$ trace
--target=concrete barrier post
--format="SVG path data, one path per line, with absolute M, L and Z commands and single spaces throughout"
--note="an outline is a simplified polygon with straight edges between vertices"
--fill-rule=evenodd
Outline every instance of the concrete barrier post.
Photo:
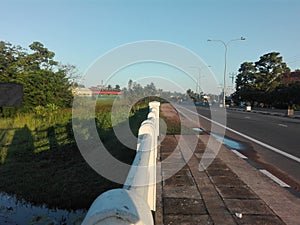
M 156 122 L 155 121 L 156 129 L 156 134 L 158 138 L 159 134 L 159 112 L 160 102 L 156 101 L 151 102 L 149 104 L 150 112 L 152 112 L 152 110 L 155 114 L 155 118 Z
M 288 115 L 289 116 L 293 116 L 294 114 L 294 109 L 290 108 L 288 108 L 287 116 Z

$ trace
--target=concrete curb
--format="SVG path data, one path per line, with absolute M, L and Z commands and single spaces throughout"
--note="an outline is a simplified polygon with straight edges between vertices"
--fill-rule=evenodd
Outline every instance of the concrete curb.
M 247 112 L 261 114 L 265 115 L 278 116 L 283 117 L 296 119 L 300 119 L 300 115 L 297 115 L 289 116 L 286 114 L 285 113 L 273 112 L 264 111 L 256 110 L 247 111 L 246 109 L 232 108 L 231 109 L 230 107 L 226 109 L 237 111 Z

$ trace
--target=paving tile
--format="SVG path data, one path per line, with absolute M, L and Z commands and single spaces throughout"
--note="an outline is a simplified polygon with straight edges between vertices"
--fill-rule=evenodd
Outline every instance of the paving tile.
M 163 182 L 162 196 L 163 196 L 164 219 L 164 224 L 170 224 L 174 225 L 179 224 L 183 225 L 204 224 L 249 224 L 253 225 L 283 224 L 282 222 L 258 196 L 242 182 L 236 174 L 231 171 L 227 165 L 223 163 L 220 159 L 216 158 L 206 171 L 199 171 L 197 168 L 197 173 L 192 176 L 189 166 L 197 167 L 202 156 L 203 149 L 196 149 L 194 155 L 194 159 L 189 161 L 188 167 L 185 163 L 178 149 L 176 149 L 172 159 L 168 161 L 165 160 L 162 164 L 162 178 L 172 176 Z M 172 152 L 162 153 L 162 159 L 166 159 Z M 242 219 L 235 216 L 236 212 L 243 213 Z M 184 167 L 173 175 L 175 169 L 181 166 Z M 194 178 L 196 179 L 197 183 L 201 182 L 201 185 L 197 187 L 195 183 Z M 201 194 L 197 189 L 200 188 Z
M 238 176 L 229 169 L 215 169 L 213 170 L 207 170 L 207 171 L 210 177 L 211 176 L 220 176 L 235 177 L 237 179 L 239 179 Z
M 187 168 L 186 163 L 180 163 L 176 164 L 172 163 L 167 163 L 163 162 L 161 165 L 161 168 L 163 172 L 166 171 L 170 170 L 172 171 L 176 170 L 177 172 L 180 168 L 180 170 L 188 170 L 188 166 Z
M 180 156 L 174 155 L 166 155 L 164 154 L 161 158 L 161 159 L 163 162 L 164 163 L 185 163 L 185 162 L 181 155 Z
M 203 155 L 203 153 L 194 153 L 194 155 L 198 158 L 196 159 L 201 159 Z
M 188 176 L 192 178 L 190 179 L 194 179 L 192 177 L 191 171 L 187 168 L 189 167 L 184 167 L 184 168 L 177 172 L 175 175 L 184 176 Z
M 216 224 L 228 225 L 232 225 L 236 224 L 234 219 L 231 213 L 228 209 L 224 204 L 224 203 L 221 198 L 217 196 L 213 196 L 209 198 L 208 199 L 206 195 L 205 197 L 202 198 L 206 198 L 204 201 L 207 208 L 207 210 L 212 219 L 215 225 Z
M 277 216 L 263 215 L 243 215 L 241 219 L 240 218 L 236 218 L 237 223 L 240 225 L 285 225 L 285 223 L 280 220 Z
M 217 189 L 222 198 L 227 199 L 258 199 L 258 196 L 251 190 L 246 186 L 218 186 Z
M 180 198 L 164 198 L 163 201 L 164 211 L 164 215 L 171 214 L 176 214 L 174 215 L 183 214 L 181 215 L 207 214 L 207 211 L 203 202 L 201 199 Z
M 274 215 L 272 211 L 270 209 L 262 200 L 256 199 L 224 199 L 224 201 L 228 208 L 233 214 L 239 212 L 237 213 L 256 215 Z
M 224 170 L 229 170 L 229 168 L 223 163 L 216 163 L 215 161 L 217 159 L 213 159 L 215 160 L 210 164 L 207 169 L 208 171 L 211 170 L 221 170 L 219 169 Z
M 246 184 L 235 176 L 234 177 L 224 176 L 214 176 L 210 178 L 212 179 L 212 180 L 215 185 L 219 187 L 220 186 L 246 186 Z
M 179 171 L 179 173 L 177 173 L 173 176 L 165 180 L 164 180 L 163 184 L 165 185 L 178 186 L 191 186 L 195 185 L 194 181 L 189 171 Z
M 164 218 L 164 225 L 200 225 L 198 224 L 205 225 L 213 225 L 213 223 L 209 215 L 166 215 Z
M 189 165 L 197 186 L 200 192 L 208 212 L 210 216 L 214 223 L 214 224 L 231 225 L 237 224 L 236 223 L 231 214 L 225 205 L 224 202 L 221 197 L 218 193 L 214 185 L 211 180 L 208 176 L 206 172 L 207 171 L 199 171 L 197 162 L 195 157 L 194 157 L 190 160 Z
M 179 149 L 176 149 L 176 150 L 169 152 L 165 152 L 165 151 L 160 153 L 161 156 L 163 156 L 167 157 L 171 155 L 179 157 L 181 157 L 181 153 Z
M 164 186 L 163 191 L 163 197 L 174 198 L 178 197 L 183 198 L 201 199 L 201 196 L 196 186 Z
M 175 136 L 166 136 L 164 140 L 162 141 L 160 145 L 161 151 L 162 152 L 166 153 L 170 153 L 174 151 L 176 148 L 178 152 L 177 143 L 177 142 L 175 138 L 173 137 Z
M 214 166 L 209 165 L 209 167 L 205 170 L 208 172 L 209 172 L 221 171 L 226 172 L 231 170 L 226 166 L 222 165 Z

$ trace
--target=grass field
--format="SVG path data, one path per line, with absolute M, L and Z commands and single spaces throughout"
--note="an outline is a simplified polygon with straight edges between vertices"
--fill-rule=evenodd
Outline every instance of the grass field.
M 89 167 L 81 155 L 78 149 L 74 139 L 72 127 L 72 113 L 70 108 L 63 110 L 59 110 L 43 115 L 35 113 L 19 115 L 14 118 L 0 118 L 0 175 L 1 179 L 0 186 L 0 192 L 5 192 L 9 194 L 13 194 L 28 201 L 38 204 L 46 204 L 48 207 L 70 209 L 87 209 L 95 198 L 103 192 L 109 189 L 121 187 L 121 185 L 110 181 L 102 177 Z M 129 122 L 132 131 L 136 136 L 141 123 L 146 117 L 148 110 L 147 108 L 143 108 L 131 114 L 129 118 L 124 117 L 125 113 L 120 104 L 118 115 L 120 116 L 113 125 L 109 120 L 111 113 L 111 101 L 100 101 L 96 107 L 96 122 L 100 137 L 105 143 L 106 148 L 117 158 L 124 162 L 131 164 L 136 151 L 122 145 L 114 133 L 112 126 L 122 126 L 123 123 Z

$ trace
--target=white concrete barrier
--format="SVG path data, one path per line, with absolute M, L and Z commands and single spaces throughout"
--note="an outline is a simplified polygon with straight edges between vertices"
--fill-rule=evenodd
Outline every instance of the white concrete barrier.
M 150 112 L 152 112 L 155 114 L 155 118 L 156 122 L 155 120 L 156 134 L 158 138 L 159 134 L 159 112 L 160 102 L 154 101 L 149 103 Z
M 102 194 L 94 201 L 87 214 L 82 224 L 83 225 L 106 224 L 107 225 L 126 225 L 130 224 L 143 225 L 153 225 L 153 220 L 150 208 L 149 207 L 142 198 L 133 191 L 124 189 L 114 189 L 106 192 Z
M 102 194 L 94 201 L 87 214 L 82 224 L 85 225 L 110 225 L 114 224 L 129 225 L 153 225 L 154 223 L 151 211 L 156 211 L 156 167 L 157 149 L 158 145 L 157 141 L 159 134 L 159 102 L 149 102 L 149 113 L 147 119 L 141 125 L 138 135 L 137 152 L 134 160 L 124 185 L 122 189 L 113 189 Z

